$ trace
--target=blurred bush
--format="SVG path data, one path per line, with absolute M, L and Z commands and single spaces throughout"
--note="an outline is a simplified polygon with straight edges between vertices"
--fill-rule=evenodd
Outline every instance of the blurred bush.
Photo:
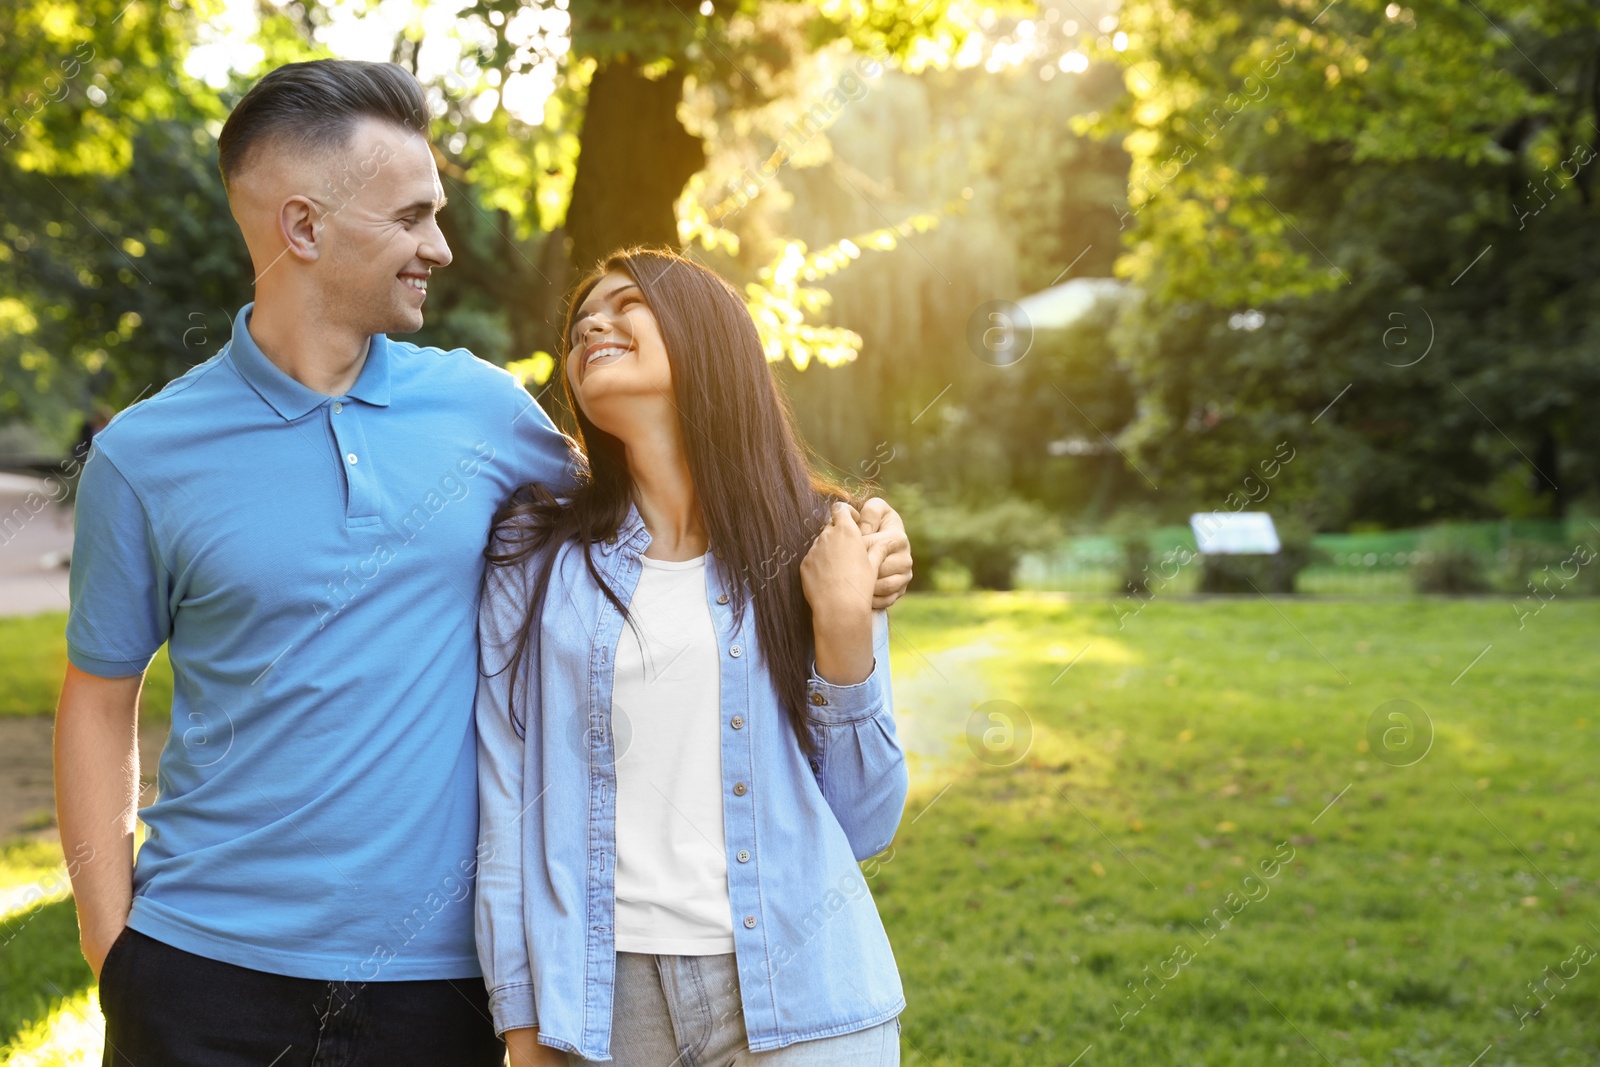
M 1548 596 L 1557 594 L 1594 595 L 1600 592 L 1600 560 L 1587 545 L 1516 539 L 1508 542 L 1496 555 L 1497 563 L 1496 584 L 1509 593 Z
M 1416 592 L 1452 595 L 1464 595 L 1487 592 L 1490 588 L 1484 553 L 1466 531 L 1446 526 L 1429 530 L 1418 542 L 1422 557 L 1412 567 L 1413 588 Z
M 974 506 L 935 500 L 916 485 L 898 485 L 885 494 L 903 516 L 912 541 L 915 560 L 912 588 L 956 591 L 968 584 L 979 589 L 1004 590 L 1012 588 L 1014 571 L 1023 554 L 1054 547 L 1064 536 L 1058 519 L 1040 504 L 1011 496 Z
M 1123 506 L 1106 525 L 1106 533 L 1115 539 L 1119 550 L 1121 573 L 1119 591 L 1127 595 L 1144 596 L 1150 593 L 1151 568 L 1155 560 L 1151 531 L 1161 525 L 1159 513 L 1149 507 L 1137 505 Z

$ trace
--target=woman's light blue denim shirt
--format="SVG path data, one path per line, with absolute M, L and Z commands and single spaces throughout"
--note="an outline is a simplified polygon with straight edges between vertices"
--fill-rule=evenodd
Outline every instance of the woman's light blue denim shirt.
M 875 665 L 870 679 L 853 686 L 831 685 L 812 674 L 807 691 L 807 725 L 815 755 L 804 754 L 763 662 L 750 605 L 735 619 L 728 579 L 713 558 L 705 573 L 720 657 L 721 758 L 728 885 L 745 1024 L 754 1052 L 864 1029 L 897 1017 L 906 1004 L 892 950 L 858 863 L 888 847 L 902 815 L 908 782 L 891 708 L 887 615 L 874 617 Z M 538 1025 L 541 1042 L 595 1059 L 610 1059 L 614 982 L 615 760 L 629 741 L 625 722 L 612 722 L 613 660 L 625 621 L 588 573 L 579 545 L 560 545 L 545 605 L 537 670 L 524 662 L 517 689 L 519 737 L 508 702 L 508 673 L 495 674 L 511 655 L 540 559 L 512 568 L 491 567 L 478 619 L 485 671 L 477 695 L 480 815 L 475 937 L 497 1031 Z M 650 537 L 632 508 L 617 536 L 592 547 L 595 564 L 624 604 L 633 597 Z

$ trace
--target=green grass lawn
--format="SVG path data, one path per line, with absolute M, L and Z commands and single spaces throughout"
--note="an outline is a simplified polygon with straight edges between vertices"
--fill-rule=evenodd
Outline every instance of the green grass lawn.
M 59 848 L 52 843 L 19 840 L 0 847 L 0 893 L 28 885 L 40 885 L 40 892 L 27 894 L 9 909 L 11 913 L 0 925 L 0 1053 L 8 1067 L 41 1048 L 50 1039 L 41 1024 L 63 1005 L 81 1006 L 93 984 L 93 975 L 77 950 L 77 927 L 72 901 L 61 894 L 66 886 Z
M 1121 627 L 1105 601 L 1032 594 L 915 597 L 894 611 L 896 701 L 914 765 L 914 792 L 893 850 L 866 867 L 907 986 L 903 1061 L 910 1067 L 969 1065 L 1440 1065 L 1444 1067 L 1593 1064 L 1600 1058 L 1600 955 L 1600 886 L 1594 864 L 1600 784 L 1595 735 L 1600 718 L 1600 601 L 1556 600 L 1520 629 L 1507 600 L 1155 600 Z M 80 1033 L 89 974 L 78 959 L 68 903 L 15 914 L 0 930 L 0 1047 L 37 1048 L 53 1033 Z M 42 862 L 16 848 L 0 854 L 0 869 Z M 77 1026 L 22 1028 L 52 1010 Z M 10 693 L 45 683 L 6 677 Z
M 64 635 L 67 617 L 65 613 L 46 613 L 32 616 L 0 618 L 0 716 L 53 714 L 67 662 Z M 172 700 L 172 679 L 166 651 L 164 647 L 157 655 L 147 675 L 141 711 L 146 715 L 167 716 Z
M 907 1063 L 1104 1065 L 1407 1064 L 1488 1065 L 1594 1064 L 1600 1055 L 1600 960 L 1569 964 L 1576 945 L 1600 946 L 1595 868 L 1600 602 L 1555 602 L 1520 630 L 1506 601 L 1274 602 L 1252 599 L 1152 603 L 1120 629 L 1106 602 L 995 595 L 918 599 L 897 612 L 897 694 L 908 716 L 936 717 L 941 692 L 954 702 L 955 764 L 926 762 L 892 855 L 872 879 L 907 985 Z M 1007 751 L 1004 733 L 969 747 L 959 713 L 988 700 L 1014 701 L 1032 727 L 1027 754 Z M 1375 710 L 1401 699 L 1432 721 L 1433 742 L 1418 761 L 1425 738 Z M 1546 1007 L 1535 1018 L 1529 983 L 1544 983 Z

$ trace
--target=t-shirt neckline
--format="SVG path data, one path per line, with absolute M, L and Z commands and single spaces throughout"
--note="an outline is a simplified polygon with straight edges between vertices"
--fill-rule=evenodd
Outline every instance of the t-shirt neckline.
M 675 571 L 685 571 L 704 567 L 706 559 L 706 553 L 689 560 L 677 561 L 660 560 L 643 555 L 639 557 L 642 564 L 647 568 Z

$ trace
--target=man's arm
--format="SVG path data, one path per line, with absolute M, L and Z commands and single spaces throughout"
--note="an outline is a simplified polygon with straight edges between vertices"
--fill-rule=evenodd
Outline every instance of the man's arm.
M 131 907 L 134 834 L 138 795 L 137 705 L 144 674 L 121 678 L 101 678 L 68 665 L 57 712 L 54 736 L 54 767 L 58 824 L 78 912 L 81 950 L 97 977 L 109 948 L 123 930 Z
M 901 516 L 882 498 L 872 497 L 860 509 L 859 526 L 870 552 L 876 549 L 885 552 L 874 588 L 872 606 L 873 610 L 885 610 L 906 593 L 912 577 L 912 559 L 910 543 Z

